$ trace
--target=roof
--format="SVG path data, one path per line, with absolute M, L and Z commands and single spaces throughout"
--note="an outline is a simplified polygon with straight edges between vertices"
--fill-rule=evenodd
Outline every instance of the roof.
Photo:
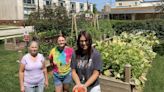
M 133 7 L 119 8 L 112 8 L 111 10 L 111 14 L 122 14 L 131 13 L 129 14 L 134 13 L 157 13 L 160 11 L 155 11 L 155 7 L 151 6 L 149 7 Z

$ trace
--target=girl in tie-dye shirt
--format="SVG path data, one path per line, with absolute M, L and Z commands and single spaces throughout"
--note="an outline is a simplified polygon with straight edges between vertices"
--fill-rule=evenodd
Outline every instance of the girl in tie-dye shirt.
M 58 46 L 53 48 L 50 52 L 49 57 L 50 61 L 53 66 L 53 73 L 55 88 L 55 92 L 69 92 L 69 86 L 72 81 L 71 70 L 71 69 L 70 65 L 73 52 L 73 49 L 67 46 L 66 45 L 66 40 L 64 36 L 62 35 L 60 35 L 57 39 Z

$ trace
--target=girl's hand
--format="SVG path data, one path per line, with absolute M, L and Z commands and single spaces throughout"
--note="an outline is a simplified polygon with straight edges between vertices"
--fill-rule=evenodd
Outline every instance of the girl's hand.
M 75 85 L 73 88 L 73 92 L 87 92 L 87 89 L 85 85 L 81 84 L 79 85 Z

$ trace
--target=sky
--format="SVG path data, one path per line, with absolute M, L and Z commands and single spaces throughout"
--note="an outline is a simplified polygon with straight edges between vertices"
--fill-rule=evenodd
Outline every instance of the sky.
M 114 5 L 115 0 L 88 0 L 88 2 L 95 4 L 96 4 L 97 9 L 100 11 L 101 11 L 101 10 L 105 4 L 105 3 L 109 3 L 111 6 L 115 6 Z M 76 0 L 74 1 L 87 2 L 87 0 L 86 0 Z
M 101 10 L 105 4 L 106 3 L 110 4 L 113 8 L 115 5 L 115 0 L 88 0 L 88 2 L 90 2 L 94 4 L 96 4 L 97 9 L 100 11 L 101 11 Z M 87 2 L 87 0 L 74 0 L 74 1 Z M 159 1 L 157 0 L 143 0 L 146 1 Z

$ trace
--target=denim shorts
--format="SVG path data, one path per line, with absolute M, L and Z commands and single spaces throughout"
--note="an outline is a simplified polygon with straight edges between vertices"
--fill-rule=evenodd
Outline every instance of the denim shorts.
M 54 78 L 54 82 L 55 86 L 61 85 L 64 84 L 71 84 L 72 82 L 72 76 L 71 72 L 65 76 L 59 77 L 54 74 L 53 73 L 54 77 L 52 78 Z

